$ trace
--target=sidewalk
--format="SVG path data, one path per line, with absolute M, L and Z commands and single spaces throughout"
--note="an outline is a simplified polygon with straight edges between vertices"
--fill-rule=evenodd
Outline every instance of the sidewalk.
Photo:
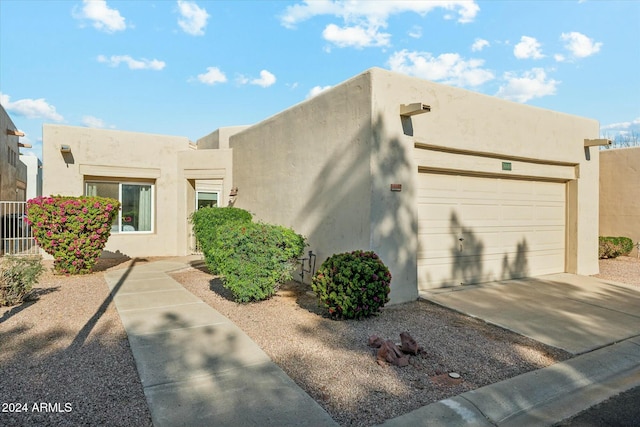
M 337 426 L 328 413 L 288 377 L 248 336 L 229 320 L 186 290 L 166 273 L 191 266 L 186 259 L 177 261 L 161 261 L 143 264 L 134 262 L 126 269 L 105 272 L 105 279 L 114 297 L 114 301 L 128 336 L 155 427 L 180 426 Z
M 475 426 L 479 427 L 500 426 L 508 427 L 533 426 L 551 426 L 613 396 L 640 385 L 640 338 L 636 337 L 571 359 L 494 384 L 461 394 L 455 397 L 431 404 L 399 417 L 389 420 L 381 425 L 385 427 L 403 427 L 407 426 L 450 427 Z
M 328 413 L 298 386 L 238 327 L 176 282 L 166 273 L 190 267 L 191 257 L 147 263 L 135 263 L 125 269 L 108 271 L 104 275 L 127 333 L 155 426 L 337 426 Z M 553 277 L 556 286 L 561 278 L 570 293 L 568 303 L 558 287 L 536 280 L 535 285 L 540 292 L 533 297 L 525 287 L 505 288 L 500 285 L 470 288 L 464 291 L 438 291 L 429 297 L 463 312 L 481 309 L 504 316 L 514 313 L 509 324 L 514 330 L 532 325 L 538 329 L 521 331 L 549 341 L 561 339 L 561 330 L 573 317 L 566 315 L 568 306 L 582 314 L 590 306 L 600 322 L 608 320 L 614 323 L 597 330 L 598 342 L 586 342 L 578 336 L 594 333 L 591 323 L 572 323 L 572 333 L 565 337 L 565 345 L 571 347 L 582 340 L 582 346 L 571 348 L 579 357 L 431 404 L 383 423 L 384 427 L 425 426 L 550 426 L 619 393 L 640 385 L 640 330 L 637 326 L 636 296 L 592 282 L 586 288 L 572 283 L 573 277 Z M 559 300 L 565 311 L 561 317 L 533 318 L 521 315 L 524 307 L 554 306 Z M 603 342 L 603 337 L 616 329 L 615 324 L 622 320 L 632 328 L 616 331 L 624 337 L 620 340 L 609 334 L 610 345 Z M 520 311 L 494 309 L 511 305 L 497 297 L 517 299 L 521 302 Z M 582 316 L 580 322 L 590 322 L 591 316 Z M 602 298 L 605 304 L 593 299 Z

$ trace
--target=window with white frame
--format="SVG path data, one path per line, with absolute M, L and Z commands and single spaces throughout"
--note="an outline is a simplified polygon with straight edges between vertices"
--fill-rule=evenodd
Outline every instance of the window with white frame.
M 111 233 L 121 233 L 152 232 L 154 225 L 154 185 L 150 183 L 136 183 L 109 181 L 85 181 L 85 195 L 90 196 L 109 197 L 120 201 L 121 207 L 112 225 Z
M 196 191 L 196 211 L 204 207 L 218 207 L 219 199 L 219 192 L 213 191 Z

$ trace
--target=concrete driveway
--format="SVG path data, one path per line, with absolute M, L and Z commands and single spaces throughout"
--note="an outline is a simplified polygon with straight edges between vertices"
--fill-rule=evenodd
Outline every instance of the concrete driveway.
M 529 278 L 450 288 L 443 288 L 420 292 L 420 297 L 438 304 L 483 320 L 577 355 L 635 336 L 640 336 L 640 289 L 608 282 L 592 277 L 562 273 Z

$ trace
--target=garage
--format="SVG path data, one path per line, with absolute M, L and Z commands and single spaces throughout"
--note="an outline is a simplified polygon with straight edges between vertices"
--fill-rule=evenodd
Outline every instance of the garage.
M 418 215 L 418 252 L 417 261 L 419 289 L 464 285 L 513 278 L 534 276 L 565 271 L 566 208 L 566 182 L 507 177 L 503 175 L 489 176 L 476 176 L 457 173 L 418 172 L 417 189 Z

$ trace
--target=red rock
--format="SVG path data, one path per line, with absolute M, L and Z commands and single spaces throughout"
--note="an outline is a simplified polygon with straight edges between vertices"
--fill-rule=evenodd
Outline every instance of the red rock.
M 417 355 L 420 350 L 420 348 L 414 338 L 410 336 L 409 332 L 403 332 L 400 334 L 401 342 L 401 350 L 405 353 Z
M 380 337 L 376 335 L 373 335 L 369 337 L 368 344 L 371 347 L 377 348 L 381 347 L 384 342 Z

